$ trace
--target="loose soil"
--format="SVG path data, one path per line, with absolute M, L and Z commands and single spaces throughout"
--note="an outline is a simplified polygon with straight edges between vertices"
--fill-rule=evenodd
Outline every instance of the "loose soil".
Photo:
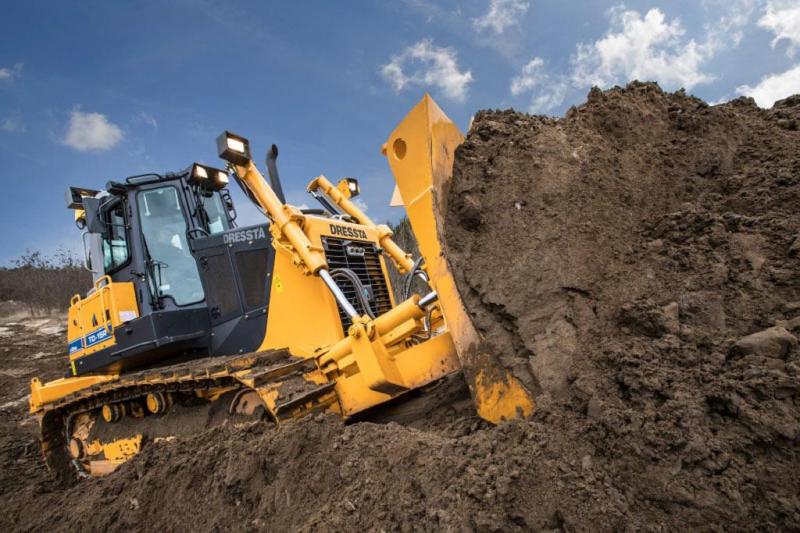
M 372 417 L 348 424 L 324 414 L 284 426 L 226 424 L 203 433 L 153 445 L 110 476 L 62 488 L 50 479 L 39 458 L 34 425 L 26 413 L 26 386 L 33 374 L 52 379 L 64 371 L 63 335 L 49 336 L 10 318 L 0 320 L 0 493 L 2 530 L 133 530 L 409 531 L 795 530 L 800 529 L 800 367 L 796 336 L 800 333 L 800 96 L 761 111 L 747 98 L 712 107 L 682 93 L 666 94 L 653 84 L 634 83 L 625 88 L 590 92 L 588 101 L 559 120 L 506 111 L 478 112 L 466 141 L 457 152 L 443 235 L 460 291 L 477 326 L 505 364 L 535 392 L 538 408 L 532 418 L 491 427 L 474 416 L 463 381 L 456 377 Z
M 554 473 L 565 468 L 564 487 L 542 484 L 536 488 L 559 493 L 555 506 L 523 509 L 526 527 L 541 527 L 550 516 L 568 529 L 800 529 L 800 383 L 796 334 L 800 332 L 800 97 L 793 97 L 762 111 L 748 98 L 713 107 L 684 93 L 666 94 L 654 84 L 634 83 L 623 89 L 592 90 L 585 105 L 570 109 L 563 120 L 504 111 L 479 112 L 466 142 L 459 148 L 444 228 L 450 259 L 462 295 L 476 325 L 505 364 L 536 391 L 540 408 L 529 428 L 559 451 L 543 467 Z M 590 503 L 574 507 L 575 494 Z

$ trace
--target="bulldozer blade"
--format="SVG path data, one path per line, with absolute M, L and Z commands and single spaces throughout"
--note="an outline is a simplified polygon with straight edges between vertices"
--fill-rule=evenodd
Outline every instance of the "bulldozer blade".
M 534 410 L 534 402 L 531 392 L 507 369 L 503 367 L 498 357 L 489 350 L 470 319 L 458 291 L 446 256 L 443 252 L 442 229 L 447 191 L 452 175 L 455 150 L 464 140 L 464 136 L 427 93 L 420 102 L 412 109 L 391 134 L 383 149 L 395 177 L 400 198 L 405 207 L 432 285 L 437 292 L 444 317 L 455 346 L 479 416 L 492 423 L 528 416 Z

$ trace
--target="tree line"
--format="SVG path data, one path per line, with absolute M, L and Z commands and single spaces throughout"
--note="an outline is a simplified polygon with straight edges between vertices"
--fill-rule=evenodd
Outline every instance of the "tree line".
M 67 310 L 70 299 L 76 293 L 84 293 L 91 287 L 92 279 L 91 273 L 86 270 L 80 260 L 67 250 L 59 249 L 53 255 L 48 256 L 39 251 L 28 250 L 18 258 L 10 262 L 10 266 L 0 268 L 0 301 L 15 301 L 26 305 L 32 314 L 46 313 Z

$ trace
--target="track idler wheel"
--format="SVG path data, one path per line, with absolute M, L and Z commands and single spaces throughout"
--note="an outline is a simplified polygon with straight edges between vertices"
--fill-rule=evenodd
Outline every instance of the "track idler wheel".
M 69 451 L 71 456 L 75 459 L 79 459 L 83 458 L 84 454 L 84 448 L 83 444 L 80 440 L 76 438 L 71 438 L 69 444 Z
M 126 413 L 126 408 L 124 404 L 120 403 L 115 403 L 111 404 L 104 404 L 101 410 L 103 419 L 109 423 L 114 423 L 120 420 Z
M 240 414 L 250 416 L 254 415 L 259 408 L 264 409 L 264 404 L 256 391 L 247 389 L 242 389 L 234 397 L 229 406 L 229 414 Z
M 173 403 L 172 395 L 168 393 L 158 392 L 147 394 L 145 402 L 148 412 L 152 414 L 161 414 L 167 411 L 167 410 Z

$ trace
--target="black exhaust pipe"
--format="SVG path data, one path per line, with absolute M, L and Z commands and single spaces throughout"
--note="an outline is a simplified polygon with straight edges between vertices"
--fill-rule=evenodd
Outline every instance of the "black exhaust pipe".
M 274 144 L 272 144 L 271 148 L 267 151 L 266 162 L 271 187 L 281 202 L 285 204 L 286 202 L 279 175 L 276 162 L 278 155 L 278 147 Z

